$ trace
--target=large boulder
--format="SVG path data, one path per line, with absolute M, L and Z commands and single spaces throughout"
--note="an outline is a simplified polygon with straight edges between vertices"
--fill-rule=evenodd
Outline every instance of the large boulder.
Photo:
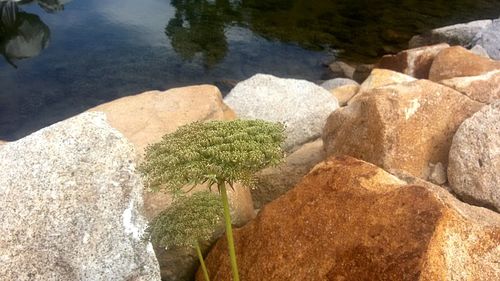
M 36 132 L 20 140 L 6 144 L 0 151 L 0 222 L 0 275 L 3 280 L 145 280 L 160 280 L 159 268 L 151 245 L 140 239 L 146 223 L 139 212 L 142 207 L 142 183 L 134 167 L 135 152 L 133 146 L 116 130 L 109 126 L 103 113 L 85 113 Z
M 157 91 L 152 91 L 132 96 L 122 98 L 97 106 L 89 111 L 105 112 L 111 126 L 121 132 L 136 148 L 141 158 L 145 147 L 161 140 L 163 135 L 174 132 L 181 126 L 197 121 L 216 120 L 233 120 L 235 116 L 234 112 L 223 102 L 221 94 L 217 87 L 209 85 L 200 85 L 171 89 L 163 92 Z M 188 248 L 164 249 L 154 247 L 161 266 L 162 279 L 179 281 L 186 280 L 192 280 L 198 261 L 195 250 Z M 248 188 L 239 187 L 229 194 L 233 219 L 237 224 L 242 225 L 255 216 L 251 194 Z M 150 221 L 171 204 L 172 198 L 170 193 L 144 191 L 144 215 Z M 204 186 L 199 186 L 196 190 L 202 190 Z M 209 244 L 214 241 L 204 241 Z
M 256 187 L 252 191 L 252 196 L 254 201 L 254 205 L 258 210 L 266 204 L 274 200 L 294 187 L 302 178 L 305 175 L 318 163 L 324 160 L 325 156 L 322 139 L 317 140 L 303 145 L 293 153 L 287 156 L 283 163 L 276 167 L 271 167 L 264 169 L 256 174 Z
M 242 228 L 235 230 L 234 235 L 240 278 L 247 281 L 258 280 L 274 281 L 333 280 L 353 281 L 364 280 L 420 280 L 424 281 L 447 280 L 498 280 L 500 273 L 498 262 L 500 258 L 500 215 L 483 208 L 473 207 L 457 200 L 442 188 L 428 184 L 427 186 L 409 185 L 375 166 L 352 158 L 337 158 L 318 164 L 295 188 L 262 209 L 257 218 Z M 231 272 L 225 239 L 220 239 L 205 259 L 212 280 L 231 280 Z M 204 281 L 200 270 L 197 275 L 197 281 Z
M 471 47 L 473 40 L 477 34 L 492 23 L 492 20 L 478 20 L 467 23 L 464 23 L 447 26 L 435 29 L 432 30 L 420 35 L 413 36 L 409 42 L 409 47 L 413 48 L 436 44 L 441 43 L 447 43 L 450 45 L 459 45 L 465 47 Z
M 429 72 L 429 79 L 433 81 L 438 81 L 457 77 L 470 76 L 477 76 L 493 70 L 500 70 L 500 61 L 492 60 L 475 54 L 459 46 L 456 46 L 445 49 L 438 53 L 433 62 Z
M 466 95 L 470 98 L 476 101 L 484 103 L 491 103 L 496 100 L 500 99 L 500 69 L 498 70 L 491 71 L 481 75 L 475 76 L 470 76 L 453 78 L 439 81 L 439 83 L 455 89 L 456 90 Z
M 490 58 L 497 60 L 500 60 L 500 17 L 499 19 L 493 20 L 492 23 L 487 26 L 478 33 L 473 40 L 473 44 L 476 44 L 480 46 L 485 49 Z
M 449 149 L 454 134 L 461 122 L 480 109 L 483 104 L 474 101 L 450 88 L 425 80 L 419 80 L 411 82 L 391 85 L 374 89 L 357 95 L 349 105 L 334 112 L 329 116 L 323 132 L 323 141 L 327 156 L 336 155 L 349 155 L 372 163 L 394 173 L 402 171 L 426 180 L 430 178 L 431 167 L 439 163 L 446 167 Z
M 147 145 L 160 141 L 163 135 L 174 132 L 179 127 L 196 121 L 215 120 L 231 120 L 235 118 L 234 112 L 223 103 L 221 94 L 217 87 L 209 85 L 199 85 L 172 89 L 165 91 L 152 91 L 146 92 L 136 95 L 124 97 L 98 106 L 91 109 L 88 111 L 97 111 L 105 113 L 110 124 L 121 132 L 133 144 L 141 155 Z
M 410 76 L 421 79 L 428 79 L 430 68 L 435 56 L 443 49 L 450 47 L 448 44 L 444 43 L 431 46 L 426 46 L 402 51 L 394 55 L 384 55 L 376 65 L 377 68 L 387 69 L 403 73 Z
M 454 137 L 450 151 L 449 159 L 448 176 L 452 190 L 457 194 L 465 201 L 494 209 L 500 212 L 500 99 L 494 103 L 485 107 L 461 124 Z
M 275 76 L 262 74 L 257 74 L 240 83 L 223 99 L 236 113 L 240 118 L 249 119 L 261 119 L 276 122 L 281 122 L 285 124 L 287 137 L 285 144 L 285 150 L 291 150 L 297 146 L 319 137 L 328 115 L 339 107 L 337 100 L 325 89 L 310 82 L 303 80 L 276 78 Z

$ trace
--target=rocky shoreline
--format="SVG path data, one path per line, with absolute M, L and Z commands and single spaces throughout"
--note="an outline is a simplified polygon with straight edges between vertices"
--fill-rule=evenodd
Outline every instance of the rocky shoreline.
M 340 61 L 329 65 L 333 78 L 320 84 L 259 74 L 236 84 L 224 98 L 216 86 L 203 85 L 148 92 L 115 100 L 43 129 L 15 142 L 0 144 L 0 280 L 193 280 L 197 264 L 194 252 L 185 248 L 160 249 L 140 239 L 146 223 L 172 202 L 170 195 L 145 191 L 136 169 L 146 146 L 156 142 L 182 125 L 205 120 L 261 119 L 285 123 L 287 160 L 278 167 L 268 168 L 258 173 L 256 187 L 251 189 L 238 185 L 230 196 L 233 220 L 240 227 L 234 231 L 241 280 L 500 280 L 500 274 L 500 121 L 500 23 L 499 19 L 473 22 L 437 29 L 415 37 L 410 42 L 411 48 L 382 58 L 373 67 L 366 65 L 354 67 Z M 219 239 L 220 230 L 214 228 L 214 239 L 206 242 L 207 264 L 212 280 L 231 280 L 225 238 Z M 204 280 L 199 271 L 195 280 Z

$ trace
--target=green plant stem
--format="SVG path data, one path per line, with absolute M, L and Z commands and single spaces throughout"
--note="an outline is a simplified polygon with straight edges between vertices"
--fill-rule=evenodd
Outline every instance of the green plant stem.
M 195 246 L 199 260 L 201 265 L 205 280 L 207 281 L 211 281 L 210 280 L 207 269 L 204 262 L 203 255 L 202 255 L 200 247 L 198 242 L 196 242 Z
M 224 209 L 225 224 L 226 230 L 226 234 L 228 245 L 231 264 L 233 279 L 233 281 L 239 281 L 239 277 L 235 251 L 233 235 L 232 230 L 230 212 L 228 198 L 226 189 L 224 181 L 219 181 L 218 184 L 219 191 L 221 195 L 223 203 Z

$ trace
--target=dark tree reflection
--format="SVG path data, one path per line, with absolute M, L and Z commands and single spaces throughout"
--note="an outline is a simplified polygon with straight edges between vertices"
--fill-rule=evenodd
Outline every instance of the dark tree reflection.
M 170 38 L 173 49 L 185 60 L 193 60 L 197 55 L 201 56 L 204 66 L 209 67 L 215 65 L 224 58 L 228 50 L 228 45 L 225 30 L 226 25 L 230 24 L 238 20 L 237 4 L 232 3 L 228 0 L 216 0 L 212 1 L 200 0 L 172 0 L 171 3 L 176 9 L 175 17 L 170 20 L 166 27 L 165 31 L 166 35 Z
M 406 48 L 408 40 L 415 34 L 437 27 L 477 19 L 479 14 L 486 18 L 498 17 L 500 7 L 497 0 L 321 0 L 315 1 L 305 0 L 172 0 L 171 4 L 177 9 L 175 16 L 167 25 L 166 33 L 171 40 L 173 48 L 186 60 L 191 60 L 199 54 L 203 59 L 204 64 L 209 66 L 221 61 L 228 49 L 228 45 L 224 30 L 231 25 L 247 27 L 255 33 L 267 39 L 296 44 L 306 49 L 319 50 L 330 48 L 343 51 L 340 55 L 343 59 L 358 61 L 370 61 L 381 55 Z

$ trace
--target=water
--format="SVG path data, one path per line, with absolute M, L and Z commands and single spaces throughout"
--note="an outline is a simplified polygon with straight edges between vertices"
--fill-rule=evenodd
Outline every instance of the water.
M 24 0 L 14 7 L 4 7 L 0 22 L 0 53 L 5 57 L 0 59 L 0 140 L 12 141 L 41 128 L 107 101 L 153 89 L 166 89 L 179 86 L 245 79 L 258 72 L 274 74 L 278 76 L 299 78 L 315 81 L 320 79 L 325 70 L 320 64 L 334 57 L 359 62 L 368 62 L 385 53 L 404 49 L 411 36 L 431 28 L 475 19 L 494 18 L 500 16 L 500 0 L 329 0 L 118 0 Z M 17 9 L 15 19 L 8 16 L 10 10 Z

